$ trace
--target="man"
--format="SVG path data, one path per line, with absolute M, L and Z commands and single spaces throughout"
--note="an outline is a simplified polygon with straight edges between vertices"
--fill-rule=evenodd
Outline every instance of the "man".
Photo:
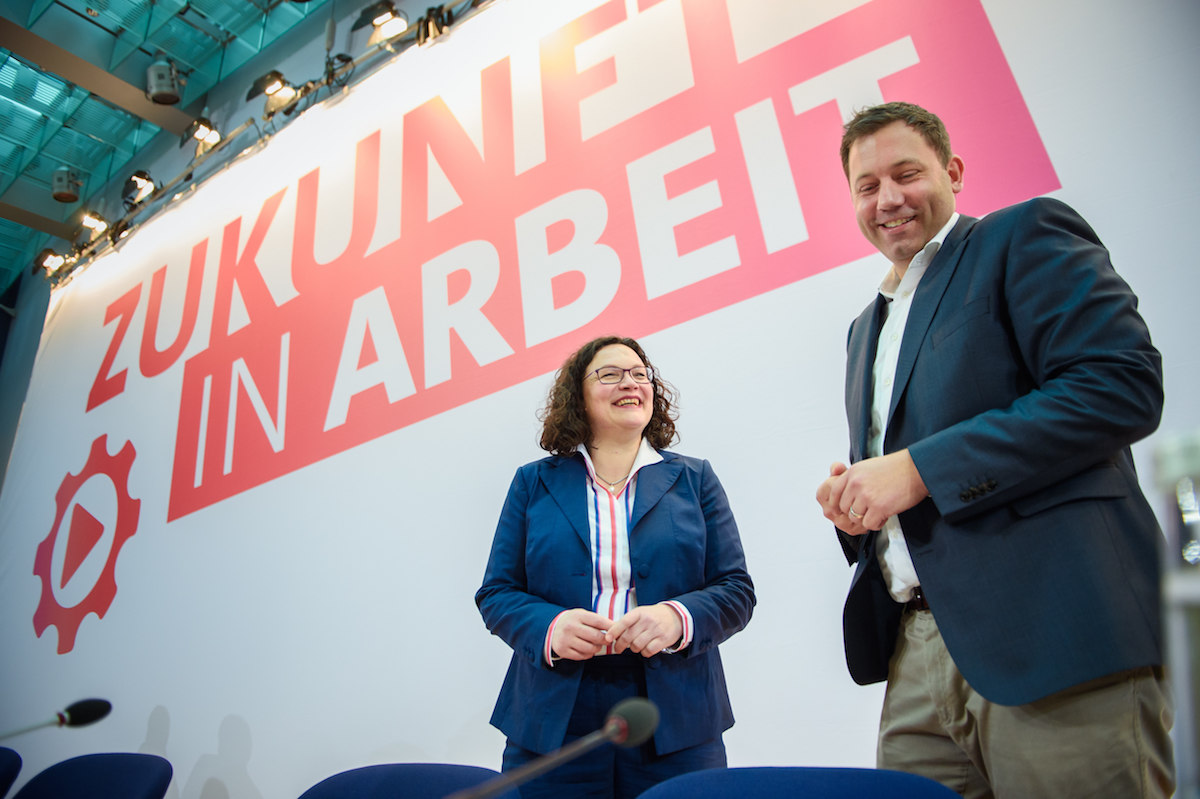
M 849 672 L 859 684 L 888 680 L 878 739 L 877 765 L 930 776 L 967 797 L 1159 797 L 1173 791 L 1170 702 L 1163 677 L 1159 619 L 1159 527 L 1136 479 L 1129 446 L 1157 428 L 1162 406 L 1161 364 L 1130 288 L 1114 271 L 1107 251 L 1084 220 L 1058 200 L 1034 199 L 975 220 L 955 212 L 956 195 L 963 187 L 964 161 L 954 153 L 939 118 L 914 104 L 890 103 L 864 110 L 845 125 L 841 155 L 861 231 L 892 263 L 875 300 L 850 327 L 845 394 L 853 465 L 835 463 L 816 495 L 855 571 L 843 614 Z

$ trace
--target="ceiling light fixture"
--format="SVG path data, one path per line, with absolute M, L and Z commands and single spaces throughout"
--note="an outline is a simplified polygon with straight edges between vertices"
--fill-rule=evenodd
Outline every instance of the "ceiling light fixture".
M 64 165 L 55 169 L 51 179 L 51 188 L 53 200 L 64 203 L 74 203 L 80 198 L 78 190 L 82 185 L 77 174 L 71 167 Z
M 180 102 L 179 80 L 175 66 L 161 51 L 147 70 L 147 96 L 152 102 L 162 105 L 174 105 Z

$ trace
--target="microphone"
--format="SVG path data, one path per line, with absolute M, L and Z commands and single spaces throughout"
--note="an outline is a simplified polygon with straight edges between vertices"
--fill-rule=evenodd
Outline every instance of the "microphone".
M 659 721 L 659 711 L 654 703 L 642 697 L 631 697 L 618 702 L 608 713 L 603 727 L 555 751 L 531 761 L 515 769 L 472 788 L 461 790 L 449 795 L 445 799 L 488 799 L 522 784 L 607 742 L 625 748 L 640 745 L 651 737 Z
M 91 698 L 78 701 L 71 704 L 66 709 L 55 714 L 55 718 L 22 728 L 6 732 L 0 734 L 0 739 L 4 739 L 45 727 L 53 726 L 64 727 L 62 726 L 76 727 L 89 725 L 106 717 L 111 711 L 112 705 L 108 700 Z

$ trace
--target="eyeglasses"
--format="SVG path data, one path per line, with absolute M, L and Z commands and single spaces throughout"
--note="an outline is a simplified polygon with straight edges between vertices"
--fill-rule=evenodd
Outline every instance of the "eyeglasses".
M 618 367 L 609 366 L 600 368 L 584 377 L 595 376 L 598 381 L 603 384 L 616 384 L 622 382 L 627 372 L 634 382 L 643 384 L 652 382 L 654 375 L 654 368 L 645 366 L 641 366 L 624 369 Z

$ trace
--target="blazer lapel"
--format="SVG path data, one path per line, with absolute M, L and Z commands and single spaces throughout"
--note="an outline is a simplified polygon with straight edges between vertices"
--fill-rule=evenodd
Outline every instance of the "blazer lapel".
M 933 318 L 961 258 L 968 232 L 979 219 L 962 216 L 948 235 L 919 283 L 905 326 L 896 368 L 891 399 L 888 411 L 887 430 L 892 431 L 891 421 L 911 375 L 917 355 L 924 343 Z
M 541 478 L 548 492 L 580 537 L 585 546 L 590 546 L 588 537 L 587 512 L 585 496 L 587 475 L 586 468 L 580 456 L 552 458 L 541 471 Z
M 852 326 L 848 346 L 848 367 L 846 379 L 846 396 L 847 416 L 850 428 L 851 463 L 865 458 L 870 427 L 871 402 L 873 395 L 873 366 L 887 301 L 882 295 L 877 294 L 873 305 L 865 310 Z
M 636 491 L 633 513 L 629 528 L 631 535 L 641 518 L 660 500 L 677 480 L 683 468 L 673 453 L 660 451 L 664 461 L 645 466 L 638 471 Z

